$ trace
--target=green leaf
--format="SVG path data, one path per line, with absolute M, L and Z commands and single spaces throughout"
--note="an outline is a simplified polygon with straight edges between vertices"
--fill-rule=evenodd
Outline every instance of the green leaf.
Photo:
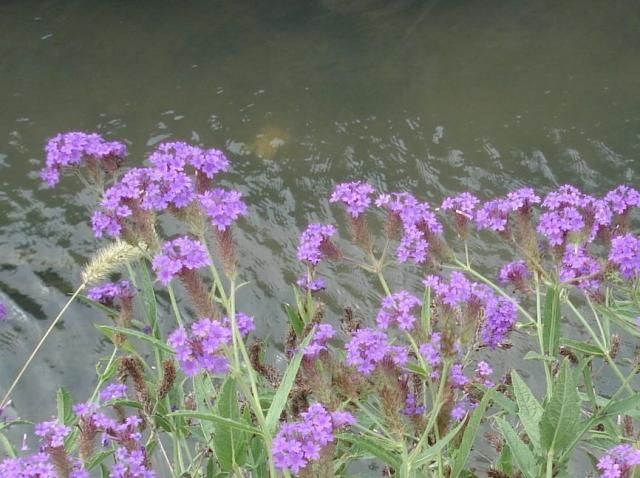
M 231 472 L 236 464 L 240 465 L 244 464 L 245 456 L 246 444 L 248 437 L 245 433 L 234 430 L 234 428 L 226 424 L 218 423 L 215 427 L 215 433 L 214 440 L 215 452 L 223 472 Z M 235 421 L 240 421 L 241 419 L 238 403 L 235 380 L 230 377 L 225 381 L 217 398 L 215 409 L 216 414 L 222 417 Z
M 631 410 L 637 410 L 640 406 L 640 394 L 636 394 L 632 396 L 622 400 L 618 400 L 610 401 L 608 405 L 602 410 L 602 414 L 607 415 L 620 415 L 625 413 Z
M 585 354 L 595 356 L 602 357 L 605 355 L 600 348 L 591 344 L 562 337 L 560 340 L 560 344 L 571 349 Z
M 527 385 L 515 370 L 511 375 L 514 394 L 518 405 L 518 416 L 535 449 L 540 449 L 540 420 L 543 413 L 543 409 Z
M 96 328 L 109 337 L 110 337 L 115 333 L 119 333 L 140 339 L 165 352 L 173 353 L 173 350 L 163 342 L 156 338 L 139 331 L 127 328 L 103 325 L 96 325 Z
M 431 461 L 436 456 L 441 455 L 443 450 L 459 432 L 465 424 L 464 420 L 460 422 L 443 437 L 436 441 L 436 443 L 422 451 L 414 462 L 416 467 L 419 467 Z
M 338 434 L 337 439 L 351 443 L 356 449 L 350 452 L 360 457 L 367 457 L 371 456 L 378 459 L 392 468 L 399 469 L 402 463 L 401 458 L 397 453 L 393 453 L 393 447 L 390 447 L 386 440 L 379 440 L 371 436 L 347 434 Z
M 153 284 L 146 261 L 140 260 L 138 270 L 141 278 L 142 294 L 142 298 L 145 305 L 144 309 L 146 313 L 148 322 L 151 327 L 154 334 L 157 334 L 156 322 L 157 318 L 157 302 L 154 289 L 153 288 Z M 160 338 L 157 335 L 156 338 Z
M 92 456 L 90 458 L 87 462 L 85 466 L 87 470 L 91 470 L 102 463 L 106 458 L 113 454 L 113 449 L 108 451 L 100 451 L 96 453 Z
M 423 304 L 421 310 L 421 323 L 423 330 L 427 333 L 431 334 L 431 288 L 426 286 L 423 298 Z
M 468 460 L 469 454 L 473 445 L 481 420 L 488 405 L 492 397 L 495 393 L 493 389 L 489 389 L 482 398 L 479 404 L 472 414 L 469 419 L 460 444 L 458 447 L 451 473 L 449 478 L 458 478 L 461 474 Z
M 281 382 L 274 396 L 265 420 L 268 433 L 272 436 L 275 432 L 276 426 L 288 399 L 289 394 L 294 383 L 300 366 L 304 351 L 311 340 L 315 331 L 315 327 L 300 345 L 298 350 L 289 363 L 285 371 Z
M 64 388 L 60 387 L 57 391 L 57 417 L 58 421 L 65 425 L 69 424 L 74 420 L 74 415 L 72 411 L 72 407 L 73 401 L 70 392 Z
M 559 349 L 560 327 L 560 287 L 550 287 L 546 295 L 543 316 L 543 342 L 546 355 L 553 357 L 557 356 Z
M 569 366 L 568 360 L 563 360 L 560 371 L 554 383 L 551 398 L 545 406 L 540 423 L 541 444 L 547 452 L 552 450 L 556 453 L 563 451 L 566 446 L 571 443 L 580 424 L 580 402 L 574 376 Z
M 178 410 L 178 411 L 167 414 L 167 417 L 181 417 L 190 418 L 212 422 L 218 424 L 228 425 L 237 430 L 243 431 L 257 435 L 262 435 L 262 432 L 257 428 L 241 422 L 210 413 L 204 413 L 188 410 Z
M 0 433 L 0 443 L 9 457 L 14 458 L 17 456 L 15 448 L 13 446 L 7 438 L 4 433 Z
M 537 352 L 532 351 L 528 351 L 524 356 L 523 359 L 526 360 L 540 360 L 548 362 L 552 362 L 555 361 L 555 358 L 550 356 L 541 354 Z
M 284 304 L 284 308 L 292 328 L 294 331 L 297 337 L 301 337 L 304 330 L 304 324 L 297 311 L 289 304 Z
M 522 442 L 513 428 L 507 421 L 500 417 L 494 417 L 499 427 L 507 445 L 510 449 L 512 461 L 526 478 L 537 478 L 540 476 L 536 471 L 536 459 L 532 452 L 526 444 Z

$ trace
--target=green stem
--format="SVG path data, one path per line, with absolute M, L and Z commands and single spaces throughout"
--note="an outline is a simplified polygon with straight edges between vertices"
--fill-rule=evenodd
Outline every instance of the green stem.
M 180 327 L 184 327 L 184 326 L 176 299 L 174 291 L 170 283 L 169 285 L 168 283 L 167 288 L 170 298 L 170 300 L 174 314 L 178 323 Z
M 543 317 L 541 304 L 540 281 L 538 272 L 536 271 L 534 275 L 536 291 L 536 325 L 538 341 L 541 355 L 545 356 L 543 329 Z M 552 379 L 550 370 L 546 360 L 542 360 L 542 365 L 545 373 L 547 396 L 551 397 L 552 387 Z

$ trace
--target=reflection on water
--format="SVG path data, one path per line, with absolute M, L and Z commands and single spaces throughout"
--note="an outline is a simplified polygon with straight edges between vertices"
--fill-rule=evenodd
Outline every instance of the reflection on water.
M 35 1 L 0 3 L 0 183 L 0 289 L 17 311 L 0 330 L 0 354 L 5 367 L 0 386 L 5 388 L 28 352 L 78 281 L 79 266 L 98 246 L 86 224 L 92 196 L 69 177 L 55 191 L 41 189 L 37 176 L 45 139 L 63 130 L 95 130 L 130 143 L 130 161 L 137 165 L 154 144 L 170 138 L 225 148 L 235 167 L 225 180 L 247 195 L 251 213 L 238 235 L 244 277 L 252 283 L 241 291 L 242 309 L 259 317 L 259 332 L 281 342 L 283 318 L 279 304 L 291 300 L 290 284 L 300 268 L 295 262 L 296 235 L 308 221 L 341 219 L 328 205 L 326 196 L 336 182 L 360 177 L 385 190 L 408 189 L 436 203 L 447 193 L 469 189 L 485 197 L 525 184 L 544 189 L 569 181 L 592 193 L 602 192 L 619 182 L 635 182 L 640 141 L 640 102 L 636 83 L 640 73 L 640 3 L 624 1 L 571 0 L 566 2 L 374 0 L 189 2 Z M 70 386 L 79 399 L 88 393 L 93 379 L 88 363 L 109 348 L 93 328 L 96 312 L 75 304 L 15 396 L 21 414 L 41 419 L 54 412 L 48 398 L 59 383 Z M 360 307 L 359 314 L 371 318 L 377 299 L 367 277 L 338 266 L 331 274 L 331 321 L 345 304 Z M 484 268 L 496 263 L 502 249 L 479 241 L 475 246 Z M 392 279 L 397 287 L 415 284 L 416 276 L 396 273 Z M 504 353 L 505 361 L 521 355 L 526 344 Z

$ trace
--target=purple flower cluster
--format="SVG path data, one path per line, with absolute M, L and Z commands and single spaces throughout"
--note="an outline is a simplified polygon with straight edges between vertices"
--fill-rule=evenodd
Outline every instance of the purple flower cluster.
M 479 198 L 468 192 L 464 192 L 456 196 L 445 198 L 442 203 L 441 209 L 445 211 L 452 211 L 454 214 L 454 223 L 459 234 L 464 235 L 465 237 L 469 221 L 473 220 L 477 206 L 480 202 Z
M 102 432 L 102 437 L 101 441 L 103 446 L 107 446 L 111 440 L 118 444 L 133 447 L 139 446 L 142 436 L 140 432 L 140 427 L 143 423 L 141 418 L 135 415 L 126 417 L 123 421 L 119 422 L 99 411 L 97 405 L 93 403 L 78 403 L 73 406 L 73 410 L 80 420 L 79 427 L 83 430 L 89 429 Z
M 301 235 L 297 253 L 298 260 L 307 262 L 315 266 L 326 256 L 326 248 L 331 247 L 330 238 L 336 233 L 336 229 L 334 225 L 314 224 L 310 224 Z
M 189 376 L 193 376 L 203 371 L 215 374 L 225 374 L 228 370 L 228 360 L 224 352 L 224 347 L 229 345 L 231 341 L 231 333 L 229 328 L 218 322 L 204 317 L 191 325 L 190 335 L 185 328 L 180 327 L 168 336 L 168 344 L 175 350 L 177 358 L 185 374 Z
M 513 262 L 505 264 L 500 270 L 498 276 L 499 282 L 503 285 L 512 284 L 519 290 L 527 290 L 527 283 L 531 277 L 531 273 L 528 268 L 525 262 L 521 260 L 518 260 Z
M 496 348 L 514 326 L 517 316 L 517 308 L 513 301 L 502 297 L 498 298 L 492 296 L 485 302 L 484 319 L 480 332 L 480 336 L 484 344 L 492 348 Z
M 488 363 L 484 361 L 479 361 L 475 370 L 475 374 L 477 378 L 485 387 L 490 388 L 494 386 L 494 384 L 490 379 L 489 381 L 489 376 L 493 373 L 493 369 L 491 367 Z
M 463 365 L 458 363 L 452 365 L 449 371 L 449 382 L 453 389 L 461 389 L 470 382 L 469 378 L 464 374 Z
M 116 299 L 130 299 L 134 297 L 137 291 L 133 287 L 130 281 L 126 280 L 119 280 L 121 281 L 106 283 L 89 289 L 87 294 L 88 298 L 92 300 L 108 306 L 112 305 Z
M 251 332 L 256 329 L 255 328 L 254 318 L 242 312 L 237 312 L 235 316 L 238 329 L 241 335 L 245 337 Z M 231 331 L 231 322 L 227 316 L 225 316 L 222 321 L 223 326 L 227 327 Z
M 640 451 L 629 444 L 621 444 L 607 451 L 607 453 L 600 458 L 597 463 L 597 467 L 601 474 L 600 475 L 601 478 L 626 478 L 631 470 L 640 464 Z
M 313 294 L 325 289 L 326 285 L 325 280 L 321 278 L 311 278 L 306 274 L 299 277 L 296 282 L 297 287 L 301 290 L 306 292 L 307 291 Z
M 311 405 L 306 412 L 301 413 L 301 421 L 283 424 L 273 440 L 273 457 L 275 466 L 280 470 L 289 470 L 294 474 L 305 468 L 310 462 L 318 460 L 324 447 L 335 440 L 334 431 L 339 428 L 355 424 L 355 418 L 350 413 L 342 411 L 328 412 L 322 404 L 316 403 Z
M 59 182 L 62 168 L 72 166 L 79 166 L 85 159 L 101 163 L 107 161 L 120 162 L 126 154 L 127 150 L 126 145 L 117 141 L 109 142 L 97 133 L 69 132 L 59 134 L 49 140 L 45 148 L 46 157 L 45 165 L 40 174 L 43 181 L 52 188 Z
M 100 398 L 101 402 L 105 402 L 122 398 L 126 398 L 127 394 L 127 386 L 124 384 L 112 383 L 114 384 L 110 384 L 103 389 L 100 394 Z
M 356 330 L 351 339 L 346 345 L 347 354 L 346 359 L 347 364 L 357 368 L 358 371 L 365 375 L 369 375 L 373 372 L 377 365 L 388 359 L 391 364 L 402 367 L 408 362 L 408 352 L 406 348 L 402 346 L 394 346 L 389 344 L 385 332 L 368 328 Z
M 462 272 L 455 271 L 450 274 L 449 282 L 444 281 L 440 276 L 432 275 L 426 276 L 422 283 L 427 287 L 430 287 L 434 293 L 436 298 L 444 305 L 453 308 L 463 307 L 472 303 L 481 303 L 485 302 L 493 295 L 488 287 L 484 285 L 469 281 Z
M 389 296 L 384 297 L 382 301 L 382 306 L 377 317 L 377 324 L 379 328 L 386 329 L 395 323 L 400 328 L 404 330 L 410 330 L 413 326 L 416 320 L 416 316 L 412 313 L 414 309 L 419 308 L 422 304 L 420 300 L 406 291 L 400 291 Z
M 309 358 L 315 358 L 322 352 L 328 350 L 327 343 L 335 336 L 336 330 L 329 324 L 318 324 L 315 329 L 314 334 L 312 339 L 304 351 L 304 357 Z
M 431 336 L 430 341 L 421 345 L 419 350 L 425 361 L 432 369 L 432 378 L 438 378 L 437 368 L 442 364 L 442 353 L 441 349 L 442 335 L 438 332 L 434 332 Z
M 609 255 L 609 261 L 617 266 L 622 277 L 628 280 L 637 278 L 640 274 L 640 239 L 632 234 L 626 234 L 612 238 L 611 249 Z
M 416 397 L 414 393 L 410 392 L 407 396 L 405 400 L 405 408 L 404 406 L 403 414 L 410 417 L 413 416 L 418 416 L 424 414 L 425 410 L 424 405 L 417 405 L 416 401 Z
M 633 188 L 624 185 L 620 185 L 605 196 L 605 200 L 615 214 L 622 215 L 626 214 L 631 207 L 640 207 L 640 192 Z
M 229 166 L 229 162 L 222 151 L 215 149 L 204 150 L 198 147 L 182 142 L 167 142 L 159 145 L 153 153 L 149 156 L 148 160 L 155 168 L 161 171 L 184 171 L 189 164 L 199 173 L 211 179 L 217 174 L 228 170 Z
M 360 181 L 350 182 L 337 185 L 330 197 L 329 201 L 332 203 L 336 202 L 340 202 L 344 204 L 349 215 L 354 218 L 358 217 L 368 208 L 371 203 L 370 195 L 374 192 L 374 188 L 368 183 Z
M 110 471 L 109 478 L 155 478 L 156 474 L 147 468 L 146 461 L 146 455 L 144 449 L 135 449 L 131 450 L 124 447 L 118 447 L 115 453 L 115 463 Z
M 155 256 L 152 263 L 152 267 L 158 276 L 158 278 L 163 285 L 167 285 L 175 276 L 180 274 L 183 269 L 192 270 L 209 265 L 210 263 L 210 258 L 204 245 L 198 241 L 192 239 L 187 236 L 183 236 L 175 239 L 164 244 L 162 248 L 162 253 Z
M 221 188 L 218 188 L 202 193 L 198 198 L 200 206 L 210 221 L 212 226 L 220 232 L 225 232 L 239 217 L 248 215 L 248 210 L 246 205 L 241 198 L 242 194 L 238 191 L 232 190 L 231 192 Z
M 551 246 L 559 246 L 563 245 L 567 237 L 571 233 L 579 233 L 584 229 L 585 225 L 584 218 L 577 208 L 570 206 L 564 208 L 543 213 L 540 217 L 538 222 L 537 231 L 545 237 Z
M 571 282 L 581 289 L 593 292 L 599 289 L 601 283 L 600 278 L 603 272 L 600 264 L 598 260 L 588 254 L 585 247 L 568 247 L 565 251 L 562 261 L 560 272 L 560 280 L 563 282 Z
M 40 437 L 42 445 L 46 448 L 58 448 L 64 446 L 64 439 L 72 430 L 55 419 L 51 421 L 42 422 L 35 425 L 34 432 L 36 436 Z
M 488 229 L 497 232 L 504 232 L 507 230 L 509 214 L 512 210 L 512 207 L 509 201 L 505 199 L 497 199 L 486 202 L 477 210 L 475 219 L 478 229 Z
M 36 454 L 23 457 L 7 458 L 0 463 L 0 475 L 4 478 L 58 478 L 54 465 L 50 462 L 48 454 L 41 452 Z

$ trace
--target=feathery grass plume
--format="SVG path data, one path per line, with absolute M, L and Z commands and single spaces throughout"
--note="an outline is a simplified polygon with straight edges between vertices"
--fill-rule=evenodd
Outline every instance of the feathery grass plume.
M 81 273 L 81 277 L 84 284 L 90 284 L 99 282 L 105 279 L 112 273 L 117 271 L 123 266 L 141 258 L 148 247 L 143 243 L 139 243 L 137 247 L 131 245 L 121 240 L 118 240 L 101 249 L 94 255 Z
M 174 383 L 176 378 L 176 370 L 174 361 L 170 359 L 163 361 L 163 371 L 162 380 L 158 388 L 157 396 L 157 400 L 160 401 L 167 395 Z
M 120 359 L 119 372 L 122 379 L 128 377 L 132 379 L 137 400 L 142 404 L 145 413 L 150 414 L 152 410 L 152 406 L 147 385 L 143 373 L 143 365 L 140 359 L 133 356 L 123 357 Z

